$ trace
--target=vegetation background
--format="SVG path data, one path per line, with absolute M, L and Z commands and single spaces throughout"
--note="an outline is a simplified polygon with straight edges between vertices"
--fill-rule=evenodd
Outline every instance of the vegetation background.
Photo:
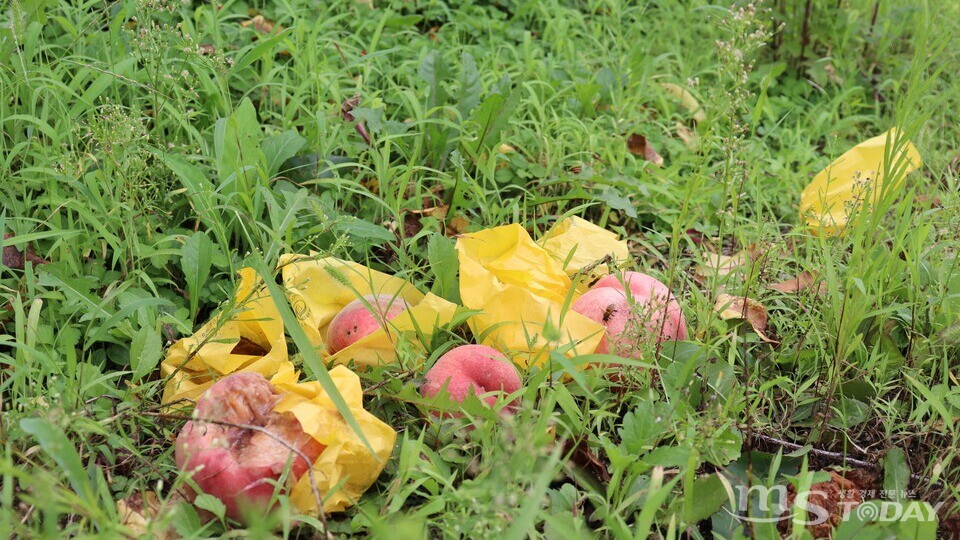
M 951 0 L 897 2 L 878 0 L 720 2 L 344 0 L 340 1 L 8 0 L 0 18 L 0 228 L 4 232 L 0 290 L 0 531 L 15 537 L 109 537 L 145 531 L 121 520 L 116 501 L 165 500 L 182 481 L 173 463 L 171 442 L 182 422 L 159 415 L 159 363 L 169 342 L 192 332 L 231 299 L 238 267 L 273 268 L 280 253 L 317 251 L 365 263 L 457 300 L 455 234 L 517 221 L 537 237 L 562 216 L 579 215 L 628 238 L 638 267 L 670 284 L 683 304 L 693 339 L 649 355 L 650 369 L 592 370 L 566 385 L 545 370 L 530 372 L 520 413 L 503 421 L 476 404 L 466 406 L 478 427 L 469 433 L 423 419 L 416 355 L 404 353 L 399 364 L 362 373 L 369 408 L 400 431 L 399 443 L 378 484 L 350 511 L 321 519 L 287 516 L 232 535 L 309 537 L 315 534 L 517 538 L 807 536 L 816 531 L 767 523 L 737 526 L 724 481 L 804 487 L 824 479 L 821 468 L 847 465 L 865 491 L 941 505 L 938 521 L 844 522 L 833 537 L 882 538 L 957 534 L 960 317 L 958 147 L 960 4 Z M 925 165 L 841 238 L 821 238 L 799 226 L 798 195 L 813 175 L 854 144 L 896 125 L 919 147 Z M 144 532 L 204 538 L 228 530 L 221 520 L 202 523 L 194 507 L 181 502 Z M 720 319 L 713 306 L 720 293 L 756 298 L 769 317 L 766 342 L 746 324 Z M 427 364 L 470 335 L 456 327 L 431 343 Z M 769 286 L 803 275 L 817 277 L 799 291 Z

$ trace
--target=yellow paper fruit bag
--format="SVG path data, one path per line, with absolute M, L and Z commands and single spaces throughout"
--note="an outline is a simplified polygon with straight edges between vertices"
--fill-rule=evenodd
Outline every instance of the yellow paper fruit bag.
M 343 364 L 353 363 L 359 367 L 395 362 L 397 337 L 402 333 L 412 336 L 414 343 L 421 339 L 428 340 L 436 328 L 449 322 L 453 317 L 457 306 L 430 293 L 424 295 L 411 284 L 401 278 L 378 272 L 360 264 L 331 257 L 321 258 L 299 255 L 287 255 L 280 258 L 283 279 L 292 308 L 314 347 L 323 347 L 328 325 L 344 306 L 362 296 L 380 294 L 401 298 L 411 307 L 388 322 L 386 326 L 332 355 L 326 356 L 325 361 Z
M 608 256 L 614 265 L 629 260 L 629 252 L 627 244 L 614 233 L 578 217 L 571 217 L 559 222 L 541 238 L 539 244 L 559 262 L 568 275 L 573 276 Z M 608 273 L 608 266 L 601 264 L 589 271 L 580 285 L 582 291 L 586 290 L 587 284 Z
M 534 242 L 520 225 L 512 224 L 463 235 L 457 242 L 460 268 L 460 293 L 464 306 L 482 312 L 471 317 L 468 323 L 480 342 L 503 352 L 522 368 L 542 363 L 550 349 L 566 347 L 568 354 L 588 354 L 593 352 L 603 335 L 603 327 L 589 319 L 564 307 L 568 300 L 573 301 L 579 294 L 572 290 L 573 284 L 556 256 Z M 559 333 L 559 340 L 551 341 L 543 336 L 547 323 Z
M 359 377 L 345 366 L 335 366 L 329 374 L 370 446 L 366 445 L 345 420 L 319 382 L 298 382 L 298 374 L 290 363 L 285 363 L 270 382 L 285 394 L 273 410 L 281 413 L 290 412 L 298 419 L 304 431 L 326 447 L 312 466 L 316 486 L 322 498 L 324 512 L 341 511 L 353 504 L 376 480 L 390 456 L 396 441 L 396 433 L 391 427 L 363 408 L 363 395 Z M 290 499 L 304 514 L 317 514 L 318 506 L 309 474 L 303 474 L 291 492 Z
M 900 141 L 902 135 L 893 127 L 885 133 L 862 142 L 845 153 L 819 173 L 803 191 L 800 204 L 800 214 L 812 231 L 829 236 L 842 235 L 851 214 L 878 202 L 883 194 L 899 187 L 906 175 L 922 165 L 922 160 L 915 146 L 909 141 Z M 897 185 L 885 186 L 885 169 L 889 169 L 896 181 Z M 889 165 L 885 160 L 895 147 L 897 151 Z
M 235 305 L 203 325 L 194 335 L 177 341 L 169 350 L 167 356 L 161 365 L 161 376 L 170 377 L 166 384 L 162 401 L 168 403 L 183 399 L 195 400 L 218 379 L 225 375 L 239 371 L 257 372 L 269 378 L 276 373 L 282 364 L 289 362 L 283 324 L 272 299 L 254 270 L 247 267 L 239 271 L 240 283 L 235 294 Z

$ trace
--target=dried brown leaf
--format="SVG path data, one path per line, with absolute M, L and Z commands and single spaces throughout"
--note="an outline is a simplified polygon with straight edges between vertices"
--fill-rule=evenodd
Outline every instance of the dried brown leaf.
M 341 112 L 342 116 L 346 121 L 351 122 L 355 121 L 355 118 L 352 114 L 352 110 L 359 105 L 362 99 L 361 94 L 357 94 L 345 100 L 341 105 Z M 363 121 L 359 121 L 355 126 L 355 129 L 369 146 L 371 143 L 371 137 L 366 129 Z
M 257 33 L 266 34 L 272 33 L 274 30 L 281 31 L 283 27 L 278 25 L 263 16 L 259 14 L 239 24 L 244 28 L 252 26 Z
M 748 297 L 735 296 L 727 294 L 720 294 L 717 298 L 714 309 L 719 314 L 720 318 L 725 320 L 736 319 L 746 320 L 762 340 L 772 343 L 778 342 L 766 335 L 766 329 L 768 317 L 765 307 L 758 301 Z
M 452 236 L 461 234 L 466 231 L 469 223 L 466 219 L 460 216 L 456 216 L 449 220 L 447 227 L 447 231 L 448 235 Z
M 694 151 L 698 150 L 700 145 L 698 137 L 696 133 L 681 122 L 676 122 L 675 126 L 677 137 L 682 140 L 688 149 Z
M 172 509 L 176 503 L 184 499 L 179 493 L 175 493 L 168 501 L 161 502 L 155 492 L 149 491 L 142 495 L 137 493 L 125 499 L 121 499 L 116 502 L 118 515 L 120 519 L 120 523 L 129 530 L 128 538 L 140 538 L 149 537 L 164 540 L 174 540 L 181 537 L 170 527 L 162 531 L 150 527 L 151 522 L 161 517 Z
M 13 245 L 4 245 L 2 251 L 2 257 L 0 261 L 4 267 L 21 270 L 23 270 L 27 261 L 31 262 L 35 265 L 46 264 L 50 262 L 37 256 L 32 247 L 28 244 L 25 252 L 20 250 Z M 4 235 L 4 239 L 13 238 L 13 233 L 8 233 Z
M 690 91 L 676 84 L 670 83 L 659 83 L 660 86 L 668 93 L 680 100 L 681 107 L 691 113 L 695 122 L 699 123 L 706 119 L 706 113 L 702 108 L 699 103 Z
M 725 255 L 714 253 L 708 253 L 704 254 L 704 263 L 697 268 L 696 273 L 701 278 L 706 278 L 715 275 L 722 277 L 728 275 L 749 264 L 750 260 L 749 254 L 743 250 L 732 255 Z
M 808 271 L 803 271 L 795 277 L 775 284 L 769 285 L 768 288 L 785 293 L 795 293 L 810 289 L 816 289 L 817 294 L 824 294 L 826 291 L 826 283 L 819 279 L 816 273 Z
M 608 484 L 612 478 L 607 467 L 588 446 L 586 440 L 582 439 L 577 442 L 568 439 L 563 442 L 563 449 L 564 453 L 569 454 L 572 462 L 586 471 L 597 480 L 604 485 Z
M 628 149 L 632 154 L 640 156 L 645 160 L 650 162 L 657 166 L 662 166 L 664 162 L 663 158 L 656 152 L 645 136 L 633 133 L 628 136 L 627 141 Z

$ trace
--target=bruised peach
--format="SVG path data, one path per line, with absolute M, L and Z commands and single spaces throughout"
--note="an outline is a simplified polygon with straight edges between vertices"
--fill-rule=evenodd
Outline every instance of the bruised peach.
M 591 319 L 605 327 L 605 332 L 595 351 L 601 354 L 612 354 L 639 359 L 643 352 L 639 345 L 686 338 L 685 324 L 678 303 L 670 298 L 668 290 L 658 281 L 647 276 L 651 281 L 634 279 L 630 281 L 631 288 L 626 291 L 618 281 L 611 281 L 609 275 L 574 302 L 570 309 Z
M 426 382 L 421 388 L 421 393 L 427 397 L 433 397 L 445 388 L 451 399 L 459 403 L 463 401 L 469 393 L 479 396 L 490 394 L 482 398 L 488 405 L 494 405 L 499 397 L 495 393 L 511 394 L 521 388 L 521 381 L 513 364 L 501 353 L 490 347 L 479 345 L 463 345 L 453 349 L 442 355 L 426 375 Z M 507 408 L 516 409 L 517 403 L 515 399 Z
M 303 431 L 301 425 L 291 413 L 276 413 L 273 409 L 282 396 L 265 377 L 256 373 L 235 373 L 215 382 L 197 401 L 193 420 L 186 423 L 176 440 L 175 459 L 179 469 L 191 474 L 200 490 L 221 500 L 226 507 L 226 515 L 235 520 L 241 520 L 246 512 L 263 515 L 272 510 L 270 502 L 275 489 L 275 483 L 290 462 L 290 486 L 312 466 L 325 447 Z M 252 429 L 243 426 L 255 426 L 263 429 Z
M 367 295 L 348 304 L 338 313 L 330 323 L 327 330 L 327 343 L 328 351 L 333 354 L 384 327 L 387 322 L 406 310 L 408 306 L 403 299 L 392 295 L 380 294 L 382 295 Z
M 634 271 L 626 271 L 619 277 L 611 274 L 602 278 L 594 285 L 593 289 L 604 288 L 613 288 L 623 291 L 629 289 L 635 302 L 644 306 L 649 319 L 653 320 L 658 313 L 658 320 L 663 321 L 658 341 L 687 339 L 687 331 L 685 319 L 680 306 L 675 297 L 664 283 L 649 275 Z

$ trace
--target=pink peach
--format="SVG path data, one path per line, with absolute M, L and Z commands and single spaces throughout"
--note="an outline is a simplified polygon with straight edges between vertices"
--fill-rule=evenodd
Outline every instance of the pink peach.
M 665 314 L 666 321 L 663 325 L 659 340 L 683 340 L 687 338 L 686 322 L 681 308 L 675 297 L 664 283 L 649 275 L 634 271 L 626 271 L 620 276 L 611 274 L 602 278 L 594 285 L 593 289 L 608 287 L 620 290 L 626 290 L 624 284 L 630 290 L 635 301 L 647 305 L 646 312 L 660 312 L 661 321 Z
M 493 348 L 481 345 L 465 345 L 454 348 L 440 357 L 426 375 L 426 382 L 421 388 L 421 393 L 427 397 L 433 397 L 445 388 L 451 399 L 459 403 L 463 401 L 469 393 L 473 393 L 479 396 L 493 392 L 507 394 L 515 393 L 521 386 L 521 381 L 513 364 L 501 353 Z M 499 397 L 495 393 L 482 398 L 490 405 L 494 405 Z M 515 399 L 507 408 L 513 410 L 518 405 Z
M 378 295 L 368 295 L 347 304 L 334 318 L 330 323 L 327 330 L 327 343 L 328 351 L 332 354 L 341 350 L 384 327 L 387 322 L 406 310 L 408 306 L 402 298 L 385 294 Z
M 256 373 L 236 373 L 223 378 L 207 389 L 197 402 L 194 420 L 187 422 L 177 437 L 175 459 L 179 469 L 190 474 L 201 490 L 221 500 L 226 508 L 226 515 L 235 520 L 241 520 L 246 512 L 264 514 L 271 511 L 270 501 L 275 489 L 274 482 L 278 480 L 290 461 L 290 486 L 312 466 L 325 447 L 303 431 L 301 425 L 292 414 L 272 411 L 282 395 L 265 377 Z M 271 434 L 246 428 L 240 425 L 258 426 Z M 300 455 L 292 451 L 291 447 L 297 449 L 311 461 L 307 462 Z

